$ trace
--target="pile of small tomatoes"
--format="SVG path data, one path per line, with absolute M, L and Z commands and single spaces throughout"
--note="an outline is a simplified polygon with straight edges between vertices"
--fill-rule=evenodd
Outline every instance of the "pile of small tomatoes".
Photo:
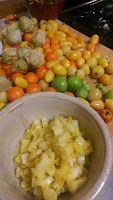
M 30 71 L 25 74 L 18 72 L 12 72 L 12 65 L 7 64 L 3 64 L 1 60 L 0 69 L 0 74 L 4 75 L 8 79 L 9 79 L 12 86 L 5 94 L 0 95 L 0 110 L 9 103 L 27 94 L 35 93 L 44 91 L 49 92 L 61 92 L 79 99 L 85 102 L 100 114 L 106 123 L 110 122 L 113 118 L 113 91 L 110 91 L 110 95 L 106 98 L 105 96 L 107 92 L 103 92 L 106 86 L 110 85 L 112 81 L 111 75 L 113 74 L 113 61 L 109 61 L 109 59 L 105 57 L 100 55 L 100 53 L 95 49 L 99 42 L 99 36 L 96 34 L 91 37 L 88 42 L 87 42 L 82 34 L 77 35 L 74 31 L 70 31 L 68 27 L 64 24 L 60 25 L 54 20 L 47 20 L 49 21 L 41 20 L 38 25 L 37 19 L 33 18 L 37 25 L 31 33 L 24 33 L 22 43 L 12 46 L 17 48 L 29 46 L 38 50 L 44 55 L 44 64 L 35 71 Z M 34 31 L 42 30 L 46 31 L 46 42 L 40 47 L 34 47 L 31 43 L 31 36 Z M 96 87 L 92 88 L 85 79 L 88 75 L 103 87 Z M 8 44 L 3 45 L 3 49 L 10 48 Z

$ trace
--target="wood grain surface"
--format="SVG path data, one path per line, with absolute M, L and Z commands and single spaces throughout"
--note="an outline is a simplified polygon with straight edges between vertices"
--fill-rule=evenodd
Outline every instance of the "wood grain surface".
M 26 8 L 25 0 L 0 0 L 0 19 L 1 19 L 10 14 L 16 14 L 24 11 L 28 8 Z

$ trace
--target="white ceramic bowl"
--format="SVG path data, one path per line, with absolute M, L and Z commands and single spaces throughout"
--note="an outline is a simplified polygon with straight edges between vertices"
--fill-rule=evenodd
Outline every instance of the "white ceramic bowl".
M 15 154 L 16 147 L 18 142 L 22 136 L 25 130 L 32 122 L 35 117 L 39 118 L 46 117 L 49 119 L 58 114 L 58 115 L 71 116 L 79 121 L 79 125 L 81 129 L 87 131 L 87 138 L 89 138 L 93 141 L 94 147 L 94 152 L 91 156 L 89 171 L 89 178 L 86 184 L 77 193 L 72 195 L 67 193 L 58 198 L 61 200 L 94 200 L 102 190 L 104 186 L 108 179 L 110 172 L 112 164 L 112 148 L 109 133 L 105 124 L 101 118 L 94 110 L 84 103 L 77 99 L 65 94 L 50 92 L 44 92 L 40 93 L 37 93 L 23 97 L 11 103 L 5 108 L 0 112 L 0 200 L 32 200 L 35 198 L 28 193 L 23 191 L 20 186 L 19 181 L 15 176 L 14 169 L 13 159 Z

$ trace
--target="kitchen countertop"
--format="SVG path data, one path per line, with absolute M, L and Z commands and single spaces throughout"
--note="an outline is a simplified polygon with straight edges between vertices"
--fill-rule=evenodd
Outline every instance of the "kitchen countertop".
M 103 191 L 100 195 L 97 200 L 113 200 L 113 168 L 112 171 L 108 181 Z M 113 51 L 110 49 L 100 44 L 98 44 L 97 49 L 96 47 L 97 51 L 99 51 L 101 55 L 105 56 L 105 55 L 111 60 L 113 60 Z M 107 124 L 107 127 L 109 131 L 112 143 L 113 146 L 113 121 L 111 121 L 111 122 Z M 89 82 L 88 83 L 92 85 L 93 88 L 95 84 L 94 85 L 95 79 L 89 78 L 89 77 L 85 79 Z M 5 19 L 1 19 L 0 22 L 0 30 L 2 30 L 5 25 Z M 68 26 L 72 32 L 73 31 L 76 32 L 78 34 L 83 34 L 74 29 Z M 112 89 L 113 89 L 113 81 L 111 85 L 110 83 L 110 86 L 107 86 L 107 90 Z M 27 16 L 29 15 L 27 11 L 23 13 L 21 13 L 21 15 L 25 15 Z M 84 35 L 85 38 L 88 42 L 89 38 L 88 37 Z M 62 22 L 61 23 L 58 19 L 57 21 L 60 25 Z M 0 2 L 0 6 L 1 4 L 3 2 Z M 112 76 L 112 81 L 113 79 L 113 74 Z

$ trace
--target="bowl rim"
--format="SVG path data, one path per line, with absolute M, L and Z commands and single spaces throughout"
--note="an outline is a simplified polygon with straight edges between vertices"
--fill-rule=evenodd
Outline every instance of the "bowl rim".
M 93 200 L 97 198 L 100 194 L 104 188 L 107 182 L 111 172 L 112 166 L 112 160 L 113 162 L 112 155 L 113 157 L 112 148 L 112 143 L 111 141 L 109 132 L 106 125 L 102 119 L 96 111 L 94 110 L 88 105 L 82 101 L 76 98 L 66 94 L 58 92 L 41 92 L 37 93 L 29 94 L 18 99 L 10 103 L 0 111 L 0 121 L 11 112 L 12 112 L 22 105 L 26 102 L 41 98 L 56 98 L 68 101 L 71 103 L 77 104 L 92 116 L 93 116 L 99 127 L 102 130 L 105 142 L 106 147 L 106 151 L 104 165 L 102 169 L 98 179 L 92 187 L 84 196 L 85 197 L 81 197 L 80 200 L 88 199 L 89 200 Z M 99 120 L 99 124 L 98 122 Z M 103 180 L 100 180 L 101 179 Z

